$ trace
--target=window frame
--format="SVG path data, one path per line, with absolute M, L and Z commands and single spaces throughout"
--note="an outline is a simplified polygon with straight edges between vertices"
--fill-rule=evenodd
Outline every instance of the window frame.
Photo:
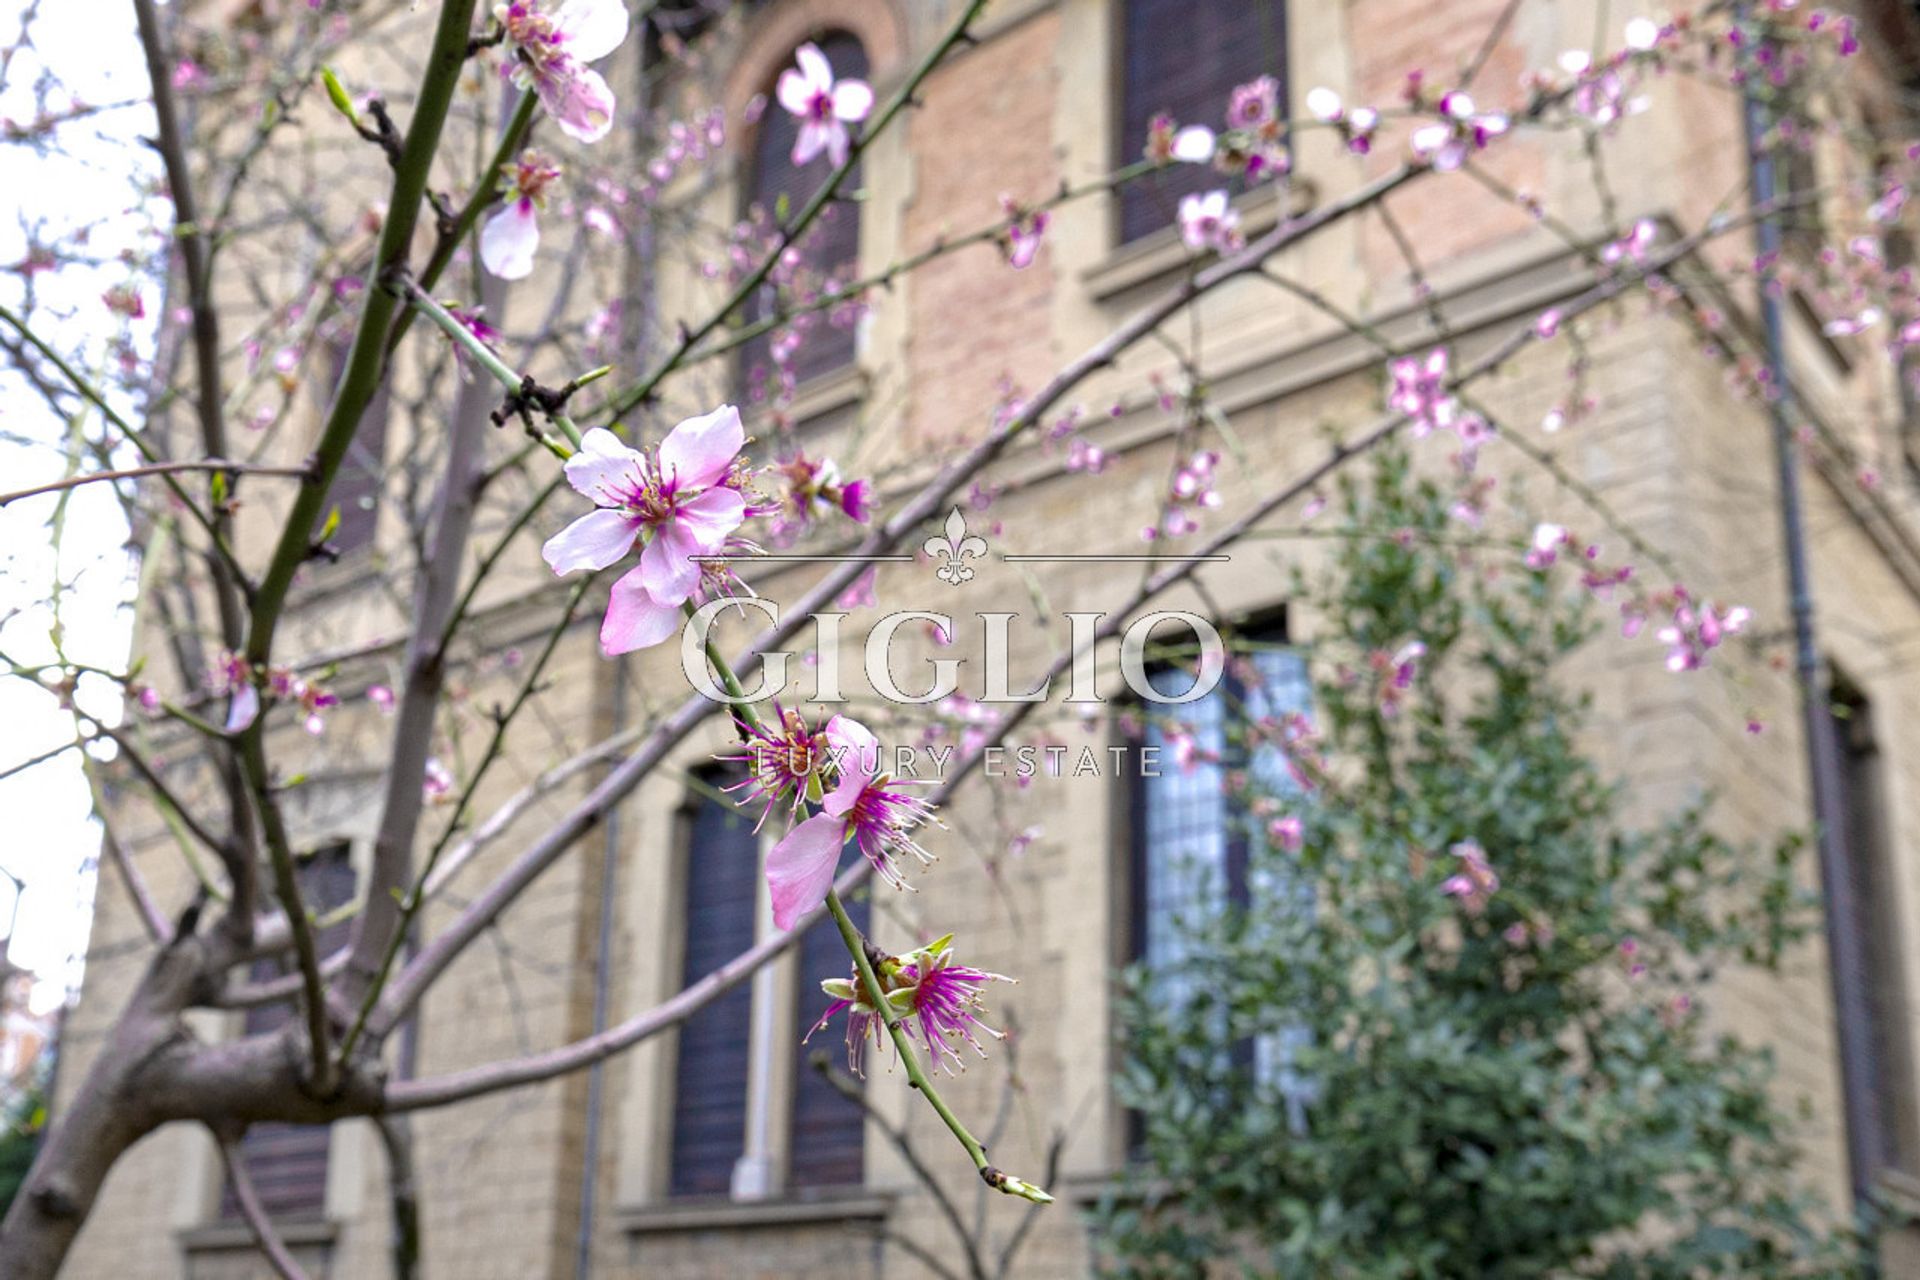
M 1176 104 L 1163 103 L 1141 108 L 1146 112 L 1136 139 L 1131 114 L 1130 41 L 1135 0 L 1113 0 L 1108 27 L 1110 91 L 1108 105 L 1110 140 L 1108 162 L 1117 169 L 1142 159 L 1146 124 L 1153 114 Z M 1108 202 L 1107 236 L 1111 251 L 1120 252 L 1164 242 L 1176 233 L 1178 199 L 1187 192 L 1176 182 L 1165 198 L 1171 201 L 1164 221 L 1129 233 L 1128 193 L 1146 193 L 1148 183 L 1160 183 L 1187 170 L 1205 176 L 1193 187 L 1197 191 L 1225 185 L 1237 206 L 1249 191 L 1240 178 L 1230 178 L 1206 166 L 1174 165 L 1147 179 L 1130 182 L 1113 191 Z M 1209 91 L 1218 94 L 1212 111 L 1204 117 L 1177 121 L 1179 125 L 1200 124 L 1219 129 L 1232 89 L 1259 75 L 1271 75 L 1279 82 L 1278 111 L 1282 119 L 1287 119 L 1294 85 L 1291 70 L 1294 17 L 1289 0 L 1253 0 L 1254 4 L 1271 7 L 1277 20 L 1277 55 L 1245 80 L 1226 73 Z M 1243 15 L 1251 6 L 1244 0 L 1234 0 Z

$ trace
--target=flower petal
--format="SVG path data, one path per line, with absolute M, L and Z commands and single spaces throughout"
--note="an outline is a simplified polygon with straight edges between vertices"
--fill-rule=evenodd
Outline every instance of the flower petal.
M 861 723 L 846 715 L 835 715 L 828 724 L 824 732 L 829 744 L 836 754 L 835 759 L 842 776 L 842 782 L 836 789 L 836 795 L 847 786 L 847 780 L 852 777 L 860 786 L 880 770 L 880 746 L 875 735 Z
M 1215 150 L 1216 142 L 1214 132 L 1205 126 L 1193 125 L 1182 129 L 1176 134 L 1172 144 L 1172 157 L 1179 161 L 1191 163 L 1203 163 L 1212 160 Z
M 801 124 L 790 159 L 795 168 L 803 167 L 829 148 L 832 132 L 837 129 L 844 134 L 844 127 L 835 122 L 825 122 L 809 120 Z
M 601 508 L 584 515 L 548 540 L 542 548 L 543 557 L 556 574 L 565 574 L 584 569 L 603 569 L 615 563 L 631 549 L 640 523 L 621 510 Z
M 800 917 L 823 901 L 832 883 L 845 836 L 845 824 L 839 819 L 823 814 L 812 817 L 793 828 L 767 855 L 765 869 L 776 927 L 789 931 Z
M 776 96 L 781 106 L 791 114 L 804 118 L 809 116 L 815 90 L 804 74 L 799 71 L 790 68 L 782 72 L 776 87 Z
M 581 65 L 562 65 L 556 73 L 541 77 L 536 86 L 542 104 L 564 133 L 584 143 L 594 143 L 605 137 L 611 128 L 616 104 L 612 92 L 604 79 L 596 72 Z
M 822 125 L 825 135 L 825 144 L 828 157 L 833 166 L 837 168 L 846 164 L 850 148 L 850 137 L 846 126 L 836 119 Z
M 234 690 L 225 727 L 227 732 L 239 732 L 249 727 L 258 716 L 260 709 L 259 691 L 252 683 L 246 683 Z
M 739 492 L 727 488 L 712 488 L 679 505 L 675 520 L 709 553 L 719 550 L 727 535 L 733 532 L 745 519 L 746 501 Z
M 642 553 L 640 567 L 637 571 L 649 594 L 659 603 L 677 606 L 691 595 L 699 581 L 701 567 L 690 558 L 707 553 L 695 536 L 677 520 L 660 526 Z
M 660 446 L 659 454 L 663 478 L 683 486 L 705 487 L 713 484 L 723 477 L 744 444 L 744 430 L 738 409 L 729 404 L 724 404 L 710 413 L 683 421 L 674 427 Z
M 675 634 L 684 620 L 678 607 L 657 602 L 646 590 L 641 569 L 634 569 L 615 582 L 610 594 L 609 604 L 600 633 L 601 649 L 606 656 L 613 657 L 657 644 Z
M 644 456 L 626 445 L 605 428 L 594 428 L 584 435 L 581 449 L 568 459 L 563 468 L 569 482 L 575 490 L 603 507 L 622 507 L 628 505 L 636 491 L 645 485 L 647 477 Z
M 834 84 L 834 76 L 830 63 L 818 46 L 810 41 L 799 46 L 794 55 L 800 72 L 811 86 L 822 91 L 831 90 Z
M 483 227 L 480 240 L 481 258 L 488 271 L 503 279 L 520 279 L 530 274 L 539 242 L 537 215 L 532 201 L 524 198 L 512 202 L 490 218 Z
M 846 80 L 835 85 L 832 94 L 832 103 L 835 116 L 842 122 L 862 122 L 871 111 L 874 101 L 873 91 L 866 82 L 859 80 Z
M 583 63 L 595 61 L 613 52 L 627 37 L 630 25 L 625 0 L 565 0 L 556 13 L 556 28 L 566 41 L 566 52 Z

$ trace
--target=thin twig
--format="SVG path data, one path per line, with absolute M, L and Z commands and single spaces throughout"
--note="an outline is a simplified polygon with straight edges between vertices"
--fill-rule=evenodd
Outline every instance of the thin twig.
M 307 1280 L 306 1274 L 279 1238 L 259 1198 L 249 1170 L 234 1141 L 216 1132 L 214 1136 L 220 1150 L 228 1182 L 233 1191 L 240 1213 L 269 1264 L 282 1280 Z
M 307 468 L 236 462 L 214 458 L 201 461 L 164 462 L 113 470 L 85 473 L 37 486 L 0 495 L 0 507 L 28 498 L 69 490 L 96 482 L 125 480 L 157 475 L 187 472 L 210 472 L 304 478 L 309 474 Z

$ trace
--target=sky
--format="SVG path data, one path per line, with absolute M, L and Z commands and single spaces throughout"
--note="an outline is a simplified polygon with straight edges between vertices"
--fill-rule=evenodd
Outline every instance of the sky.
M 148 109 L 140 105 L 106 110 L 61 127 L 61 156 L 0 139 L 0 303 L 15 309 L 23 298 L 20 273 L 7 269 L 24 257 L 28 226 L 91 228 L 86 248 L 103 264 L 39 274 L 32 323 L 56 348 L 84 352 L 92 373 L 102 372 L 118 322 L 100 301 L 104 290 L 137 278 L 118 256 L 123 250 L 151 251 L 151 210 L 142 204 L 138 188 L 157 166 L 135 139 L 151 125 Z M 128 661 L 132 561 L 125 549 L 126 523 L 105 485 L 74 490 L 55 552 L 55 498 L 24 499 L 0 509 L 0 652 L 16 663 L 41 663 L 54 655 L 50 598 L 55 580 L 62 584 L 61 631 L 70 660 L 122 672 Z M 100 839 L 77 751 L 69 750 L 50 761 L 0 780 L 0 932 L 17 918 L 9 958 L 39 975 L 34 1004 L 43 1010 L 58 1004 L 80 980 Z M 98 105 L 141 102 L 148 90 L 130 12 L 103 23 L 100 3 L 44 2 L 32 27 L 33 47 L 18 50 L 0 79 L 0 119 L 29 123 L 39 114 L 34 84 L 49 67 L 80 102 Z M 0 354 L 0 490 L 12 491 L 63 477 L 70 424 L 57 417 Z M 0 669 L 0 774 L 74 739 L 74 721 L 51 694 Z M 118 698 L 103 686 L 82 690 L 81 705 L 112 722 L 119 718 Z M 0 0 L 0 48 L 17 41 L 24 0 Z M 99 438 L 105 424 L 93 413 L 76 425 L 91 438 Z M 70 104 L 68 93 L 56 89 L 47 103 L 57 112 Z M 136 405 L 116 395 L 117 409 L 137 423 Z M 144 285 L 150 325 L 158 290 Z

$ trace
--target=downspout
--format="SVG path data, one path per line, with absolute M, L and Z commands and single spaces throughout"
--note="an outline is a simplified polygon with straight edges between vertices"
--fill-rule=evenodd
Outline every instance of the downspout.
M 1763 281 L 1758 292 L 1766 361 L 1773 392 L 1769 408 L 1778 479 L 1780 516 L 1795 648 L 1795 667 L 1804 732 L 1823 901 L 1823 917 L 1836 1026 L 1850 1185 L 1856 1213 L 1869 1207 L 1877 1144 L 1870 1111 L 1872 1010 L 1867 985 L 1866 940 L 1849 926 L 1855 918 L 1854 889 L 1850 879 L 1844 791 L 1828 689 L 1819 656 L 1803 517 L 1797 446 L 1789 412 L 1793 397 L 1785 358 L 1781 307 L 1776 293 Z M 1765 141 L 1770 119 L 1757 87 L 1764 74 L 1753 52 L 1762 28 L 1750 22 L 1751 5 L 1742 4 L 1737 18 L 1746 35 L 1747 71 L 1742 87 L 1745 140 L 1749 154 L 1751 197 L 1757 205 L 1776 200 L 1776 165 Z M 1783 245 L 1777 209 L 1756 222 L 1758 254 L 1764 263 L 1777 263 Z
M 591 1280 L 597 1209 L 598 1171 L 601 1155 L 600 1137 L 605 1107 L 605 1063 L 597 1061 L 589 1068 L 581 1175 L 580 1207 L 575 1250 L 575 1280 Z M 618 863 L 620 854 L 620 806 L 611 808 L 603 822 L 603 855 L 590 1032 L 597 1035 L 608 1026 Z M 636 314 L 621 316 L 621 331 L 637 340 L 626 344 L 641 351 L 652 331 L 653 281 L 656 246 L 651 215 L 642 217 L 632 255 L 631 295 L 637 299 Z M 635 130 L 635 165 L 645 165 L 648 137 L 644 123 L 651 106 L 649 14 L 643 9 L 639 33 L 635 99 L 644 124 Z M 618 734 L 626 728 L 629 669 L 626 657 L 615 661 L 610 711 L 611 733 Z

